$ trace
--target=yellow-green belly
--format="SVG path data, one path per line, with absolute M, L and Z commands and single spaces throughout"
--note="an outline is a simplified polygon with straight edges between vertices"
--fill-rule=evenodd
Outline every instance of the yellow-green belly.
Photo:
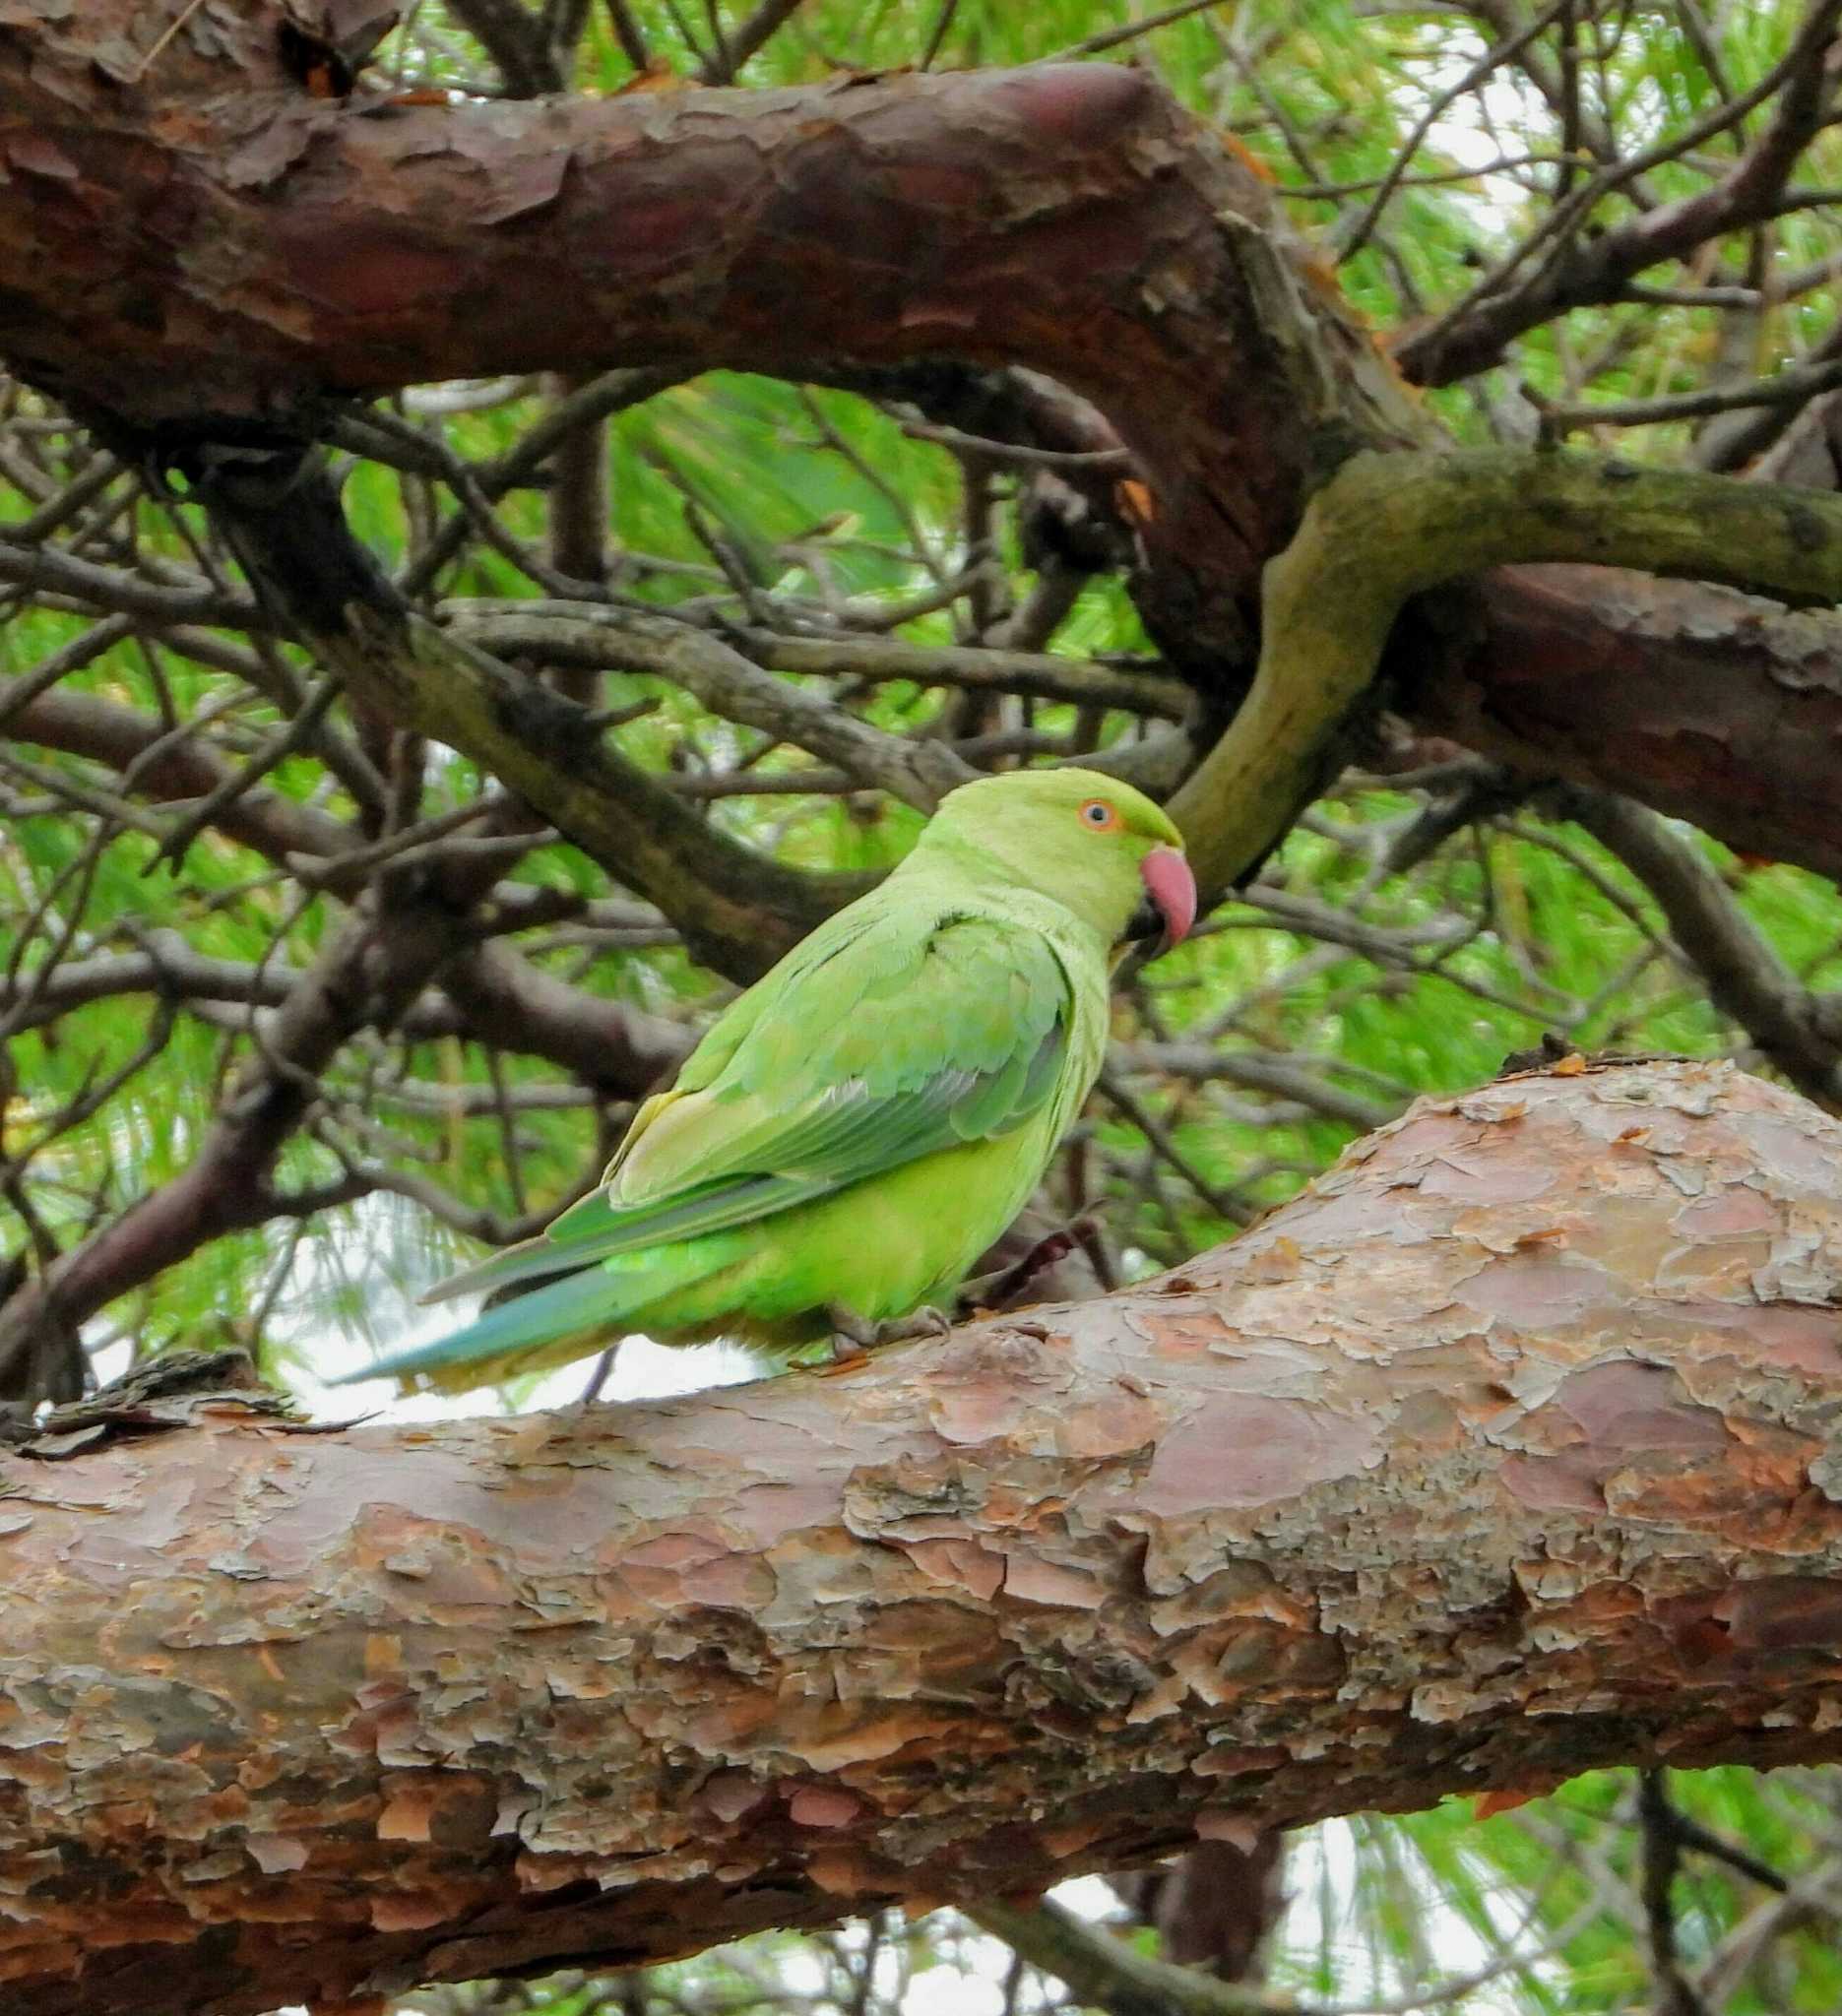
M 628 1326 L 669 1342 L 692 1342 L 719 1335 L 783 1346 L 809 1341 L 828 1332 L 827 1307 L 838 1303 L 868 1322 L 903 1315 L 952 1290 L 1023 1207 L 1040 1177 L 1049 1148 L 1048 1115 L 1013 1136 L 968 1144 L 898 1166 L 830 1196 L 733 1230 L 686 1242 L 684 1256 L 700 1251 L 715 1266 L 627 1311 Z M 647 1257 L 635 1253 L 609 1265 L 614 1273 Z

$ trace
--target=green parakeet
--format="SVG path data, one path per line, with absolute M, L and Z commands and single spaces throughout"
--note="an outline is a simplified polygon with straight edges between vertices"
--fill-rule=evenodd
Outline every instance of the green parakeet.
M 635 1330 L 678 1344 L 724 1336 L 784 1349 L 903 1316 L 948 1296 L 1026 1203 L 1100 1071 L 1107 1040 L 1112 954 L 1124 938 L 1162 931 L 1175 943 L 1193 923 L 1197 894 L 1174 823 L 1138 790 L 1097 772 L 1066 768 L 983 778 L 949 793 L 908 856 L 878 887 L 827 919 L 719 1017 L 667 1090 L 644 1102 L 598 1190 L 560 1215 L 542 1234 L 440 1285 L 429 1298 L 540 1282 L 487 1309 L 464 1330 L 349 1376 L 419 1378 L 450 1392 L 579 1356 Z

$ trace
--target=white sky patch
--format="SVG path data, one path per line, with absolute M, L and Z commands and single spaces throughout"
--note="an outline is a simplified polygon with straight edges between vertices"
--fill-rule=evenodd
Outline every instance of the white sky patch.
M 334 1419 L 359 1413 L 384 1420 L 424 1421 L 457 1418 L 485 1412 L 528 1413 L 567 1407 L 580 1400 L 599 1358 L 595 1352 L 523 1385 L 515 1407 L 500 1389 L 488 1388 L 453 1397 L 433 1393 L 400 1394 L 393 1379 L 366 1380 L 332 1389 L 326 1381 L 361 1367 L 370 1355 L 358 1341 L 341 1338 L 332 1348 L 315 1350 L 313 1367 L 295 1369 L 290 1376 L 291 1390 L 316 1419 Z M 662 1347 L 641 1334 L 622 1342 L 611 1374 L 599 1397 L 605 1403 L 664 1398 L 760 1377 L 760 1365 L 747 1352 L 722 1344 L 677 1348 Z M 431 1343 L 467 1322 L 468 1303 L 450 1304 L 393 1340 L 391 1351 Z

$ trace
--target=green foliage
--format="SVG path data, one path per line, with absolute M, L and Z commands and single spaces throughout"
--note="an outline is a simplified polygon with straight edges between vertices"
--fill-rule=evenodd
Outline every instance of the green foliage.
M 1487 1077 L 1550 1029 L 1581 1047 L 1744 1055 L 1758 1061 L 1630 870 L 1540 801 L 1484 809 L 1429 851 L 1412 846 L 1429 809 L 1469 788 L 1463 763 L 1418 785 L 1353 771 L 1292 835 L 1245 900 L 1224 906 L 1192 942 L 1121 994 L 1117 1053 L 1048 1200 L 1061 1216 L 1093 1210 L 1126 1272 L 1216 1242 L 1323 1169 L 1369 1120 Z M 357 911 L 296 839 L 302 821 L 341 828 L 355 846 L 439 822 L 495 792 L 474 764 L 389 735 L 335 704 L 320 727 L 193 832 L 211 779 L 233 777 L 269 755 L 317 686 L 319 669 L 229 610 L 119 637 L 46 689 L 68 713 L 57 729 L 0 716 L 0 964 L 13 1005 L 0 1080 L 0 1233 L 35 1267 L 76 1244 L 191 1166 L 241 1075 L 262 1065 L 274 1010 L 184 989 L 77 987 L 95 964 L 168 945 L 246 976 L 245 992 L 279 1001 Z M 1148 32 L 1094 61 L 1136 56 L 1270 168 L 1301 227 L 1322 233 L 1341 282 L 1375 329 L 1422 328 L 1457 303 L 1611 158 L 1705 119 L 1790 46 L 1803 15 L 1787 0 L 1716 9 L 1550 9 L 1530 67 L 1469 81 L 1487 48 L 1535 18 L 1505 7 L 1239 0 Z M 917 413 L 831 387 L 717 373 L 617 410 L 602 431 L 608 588 L 644 605 L 793 636 L 893 636 L 927 647 L 986 641 L 1039 585 L 1024 536 L 1029 465 L 964 457 L 916 431 Z M 206 1239 L 179 1264 L 133 1288 L 90 1326 L 97 1353 L 238 1340 L 265 1350 L 271 1369 L 389 1342 L 426 1281 L 580 1190 L 626 1119 L 630 1091 L 447 1024 L 436 973 L 395 1029 L 362 1030 L 329 1059 L 269 1178 L 285 1199 L 358 1174 L 352 1197 Z M 1292 1910 L 1275 1939 L 1272 1984 L 1322 2001 L 1403 1997 L 1502 1960 L 1502 1971 L 1445 2005 L 1462 2011 L 1622 2012 L 1653 1995 L 1652 1930 L 1639 1896 L 1644 1854 L 1632 1784 L 1598 1774 L 1514 1813 L 1476 1823 L 1465 1802 L 1322 1832 L 1294 1854 Z M 1831 337 L 1842 220 L 1814 202 L 1698 248 L 1691 263 L 1643 276 L 1683 297 L 1590 303 L 1528 331 L 1486 374 L 1429 395 L 1454 434 L 1487 443 L 1513 433 L 1518 395 L 1577 407 L 1725 386 L 1787 368 Z M 1834 1781 L 1820 1773 L 1679 1775 L 1670 1796 L 1707 1829 L 1800 1885 L 1796 1910 L 1716 1855 L 1689 1850 L 1672 1891 L 1684 1968 L 1715 1973 L 1732 2016 L 1830 2009 L 1842 2002 L 1832 1885 L 1821 1875 L 1842 1821 Z M 917 820 L 802 750 L 712 714 L 680 685 L 617 666 L 592 701 L 633 764 L 762 853 L 802 868 L 873 871 L 898 858 Z M 435 2010 L 608 2011 L 930 2008 L 1005 1976 L 989 1941 L 882 1922 L 824 1943 L 761 1941 L 643 1981 L 430 1993 Z M 1078 49 L 1134 19 L 1124 0 L 808 0 L 747 64 L 751 87 L 824 85 L 853 69 L 1020 64 Z M 545 906 L 503 941 L 536 975 L 680 1027 L 688 1040 L 730 991 L 576 849 L 551 839 L 507 856 L 499 893 Z M 1156 730 L 1125 712 L 910 682 L 787 674 L 790 682 L 892 734 L 943 737 L 980 761 L 1043 760 L 1127 744 Z M 119 471 L 41 532 L 46 549 L 117 568 L 143 584 L 241 583 L 198 510 Z M 1808 987 L 1842 984 L 1842 898 L 1815 875 L 1738 859 L 1683 828 L 1742 914 Z M 431 598 L 533 599 L 558 509 L 552 475 L 495 500 L 496 530 L 429 568 Z M 383 460 L 353 459 L 345 504 L 386 566 L 409 571 L 467 510 L 452 484 Z M 19 389 L 0 411 L 0 539 L 95 472 L 83 437 Z M 488 472 L 553 407 L 560 388 L 534 380 L 388 408 L 444 456 Z M 1704 190 L 1762 126 L 1759 111 L 1609 189 L 1592 210 L 1598 231 Z M 1074 664 L 1151 657 L 1120 574 L 1081 580 L 1047 648 Z M 737 1 L 632 0 L 627 10 L 660 68 L 683 81 L 749 17 Z M 402 83 L 491 84 L 459 9 L 409 9 L 381 62 Z M 0 677 L 28 681 L 101 612 L 57 591 L 11 593 Z M 631 83 L 614 8 L 587 9 L 570 82 L 612 93 Z M 1563 424 L 1623 454 L 1710 461 L 1709 434 L 1678 419 L 1615 432 Z M 1842 183 L 1842 131 L 1826 125 L 1806 148 L 1795 186 Z M 1571 33 L 1590 126 L 1575 133 L 1547 86 Z M 69 711 L 102 709 L 141 740 L 124 751 Z M 1052 1992 L 1016 1971 L 1006 2006 L 1041 2007 Z M 373 875 L 365 902 L 405 902 L 410 884 Z

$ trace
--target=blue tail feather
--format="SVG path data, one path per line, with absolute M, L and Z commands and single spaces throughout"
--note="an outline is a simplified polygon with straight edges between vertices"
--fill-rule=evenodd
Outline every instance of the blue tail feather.
M 387 1377 L 406 1378 L 550 1343 L 574 1333 L 591 1332 L 619 1317 L 622 1304 L 634 1304 L 620 1293 L 620 1284 L 603 1267 L 591 1267 L 485 1310 L 476 1321 L 440 1339 L 356 1369 L 327 1383 L 335 1386 Z

